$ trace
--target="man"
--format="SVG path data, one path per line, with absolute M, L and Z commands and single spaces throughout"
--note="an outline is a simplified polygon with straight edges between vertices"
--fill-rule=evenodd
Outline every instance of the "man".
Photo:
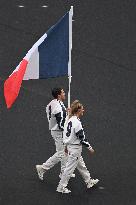
M 51 168 L 56 164 L 59 162 L 61 162 L 61 172 L 59 176 L 61 179 L 61 176 L 65 168 L 66 163 L 67 159 L 67 155 L 65 152 L 65 148 L 63 142 L 63 129 L 65 121 L 67 114 L 66 109 L 63 103 L 63 102 L 65 99 L 65 93 L 63 89 L 61 88 L 54 88 L 52 91 L 52 96 L 55 98 L 47 105 L 46 110 L 47 116 L 49 124 L 49 130 L 51 130 L 51 134 L 55 142 L 56 148 L 56 153 L 52 156 L 44 163 L 41 165 L 36 165 L 36 169 L 40 180 L 43 180 L 43 176 L 45 172 Z M 74 177 L 74 175 L 71 176 Z
M 71 108 L 71 112 L 69 120 L 65 123 L 63 135 L 63 140 L 66 145 L 67 145 L 68 155 L 68 159 L 66 165 L 66 167 L 62 175 L 61 179 L 57 188 L 57 192 L 65 193 L 69 193 L 72 192 L 68 189 L 67 188 L 68 182 L 72 173 L 73 173 L 76 168 L 77 168 L 87 186 L 87 188 L 90 188 L 97 184 L 99 180 L 97 179 L 92 179 L 88 170 L 87 169 L 83 159 L 81 155 L 82 151 L 82 145 L 88 148 L 88 151 L 92 154 L 95 152 L 85 137 L 84 131 L 81 123 L 80 119 L 83 115 L 84 109 L 81 103 L 77 100 L 76 100 L 72 103 Z

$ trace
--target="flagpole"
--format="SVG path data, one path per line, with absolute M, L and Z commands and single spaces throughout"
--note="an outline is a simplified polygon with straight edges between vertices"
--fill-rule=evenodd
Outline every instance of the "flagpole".
M 68 75 L 69 83 L 68 98 L 68 108 L 70 108 L 70 92 L 71 78 L 72 77 L 71 74 L 71 58 L 72 44 L 72 21 L 73 11 L 73 7 L 72 5 L 69 13 L 69 55 L 68 70 Z

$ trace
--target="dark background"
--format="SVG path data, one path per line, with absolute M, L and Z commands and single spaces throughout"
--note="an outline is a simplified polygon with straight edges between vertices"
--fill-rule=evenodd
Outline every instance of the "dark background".
M 77 0 L 73 1 L 67 0 L 52 0 L 48 1 L 40 0 L 0 0 L 0 205 L 57 205 L 61 204 L 96 205 L 136 205 L 136 154 L 135 150 L 136 142 L 136 130 L 135 126 L 136 114 L 136 4 L 136 0 Z M 72 73 L 71 100 L 79 99 L 84 104 L 86 112 L 83 118 L 87 137 L 95 150 L 95 155 L 91 157 L 85 148 L 83 150 L 83 156 L 87 166 L 92 176 L 101 180 L 95 189 L 87 190 L 83 181 L 76 170 L 76 178 L 71 180 L 69 184 L 72 194 L 66 195 L 62 195 L 56 192 L 56 188 L 59 180 L 60 163 L 51 169 L 45 176 L 45 180 L 43 183 L 39 182 L 35 169 L 35 164 L 40 164 L 53 154 L 55 150 L 54 143 L 48 130 L 48 123 L 46 118 L 45 109 L 47 104 L 51 99 L 51 89 L 55 86 L 62 86 L 67 94 L 68 88 L 68 82 L 67 77 L 56 78 L 45 80 L 36 80 L 24 81 L 18 98 L 12 108 L 8 110 L 5 104 L 3 94 L 3 85 L 4 81 L 16 67 L 28 51 L 37 40 L 70 9 L 70 5 L 74 5 L 73 28 Z M 25 7 L 19 9 L 18 5 L 24 5 Z M 49 5 L 44 9 L 42 5 Z

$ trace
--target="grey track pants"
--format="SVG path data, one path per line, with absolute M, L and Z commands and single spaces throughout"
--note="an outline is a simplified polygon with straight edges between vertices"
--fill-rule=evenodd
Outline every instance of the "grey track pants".
M 82 177 L 86 184 L 87 183 L 88 183 L 90 179 L 90 174 L 86 167 L 86 166 L 83 159 L 81 155 L 82 149 L 82 145 L 70 145 L 66 148 L 68 148 L 68 159 L 66 165 L 66 167 L 63 173 L 60 181 L 59 184 L 60 185 L 64 187 L 66 187 L 70 178 L 71 174 L 73 173 L 76 168 L 77 168 Z
M 56 153 L 52 156 L 44 163 L 42 165 L 43 169 L 49 170 L 51 168 L 56 164 L 59 162 L 61 162 L 61 172 L 63 172 L 65 168 L 67 159 L 67 155 L 64 151 L 64 147 L 65 149 L 63 142 L 63 133 L 60 131 L 51 131 L 51 134 L 55 142 L 56 149 Z

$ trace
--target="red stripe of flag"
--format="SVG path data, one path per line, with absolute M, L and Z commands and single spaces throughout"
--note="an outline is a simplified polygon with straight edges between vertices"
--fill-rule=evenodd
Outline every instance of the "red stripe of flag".
M 11 76 L 9 76 L 9 78 L 5 81 L 4 86 L 4 94 L 7 107 L 8 108 L 10 108 L 16 99 L 19 93 L 19 92 L 22 82 L 26 69 L 28 62 L 27 60 L 23 59 L 20 64 L 19 69 L 11 74 Z

